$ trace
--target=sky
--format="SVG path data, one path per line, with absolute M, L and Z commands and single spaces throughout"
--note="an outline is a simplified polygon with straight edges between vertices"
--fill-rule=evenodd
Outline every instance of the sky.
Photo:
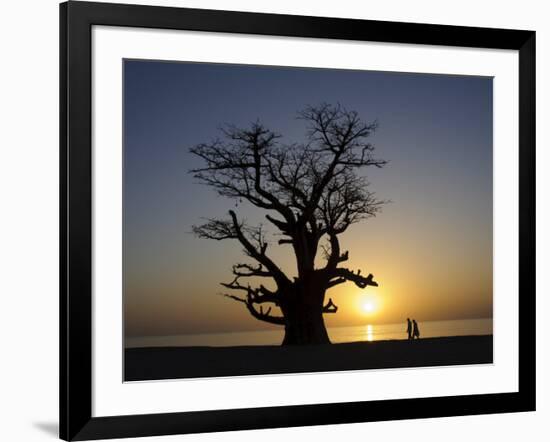
M 378 121 L 378 129 L 370 139 L 376 148 L 376 157 L 389 161 L 385 168 L 365 171 L 377 198 L 390 201 L 376 217 L 356 224 L 341 236 L 341 250 L 350 250 L 347 267 L 373 274 L 380 287 L 361 289 L 348 282 L 327 292 L 339 307 L 338 313 L 324 316 L 328 327 L 402 322 L 409 316 L 420 321 L 492 317 L 492 78 L 483 77 L 279 67 L 124 60 L 123 283 L 125 336 L 130 337 L 255 330 L 277 327 L 251 318 L 244 305 L 218 295 L 225 290 L 218 283 L 231 281 L 231 264 L 246 261 L 238 242 L 197 239 L 191 232 L 192 225 L 201 223 L 203 218 L 225 217 L 231 208 L 252 224 L 264 220 L 265 211 L 217 196 L 213 189 L 199 183 L 188 171 L 203 164 L 188 149 L 199 143 L 211 141 L 219 135 L 218 129 L 226 123 L 245 128 L 257 120 L 284 137 L 280 141 L 290 143 L 305 140 L 304 122 L 296 118 L 297 112 L 309 105 L 332 102 L 358 112 L 363 121 Z M 291 275 L 296 270 L 288 246 L 272 246 L 269 250 L 274 260 Z

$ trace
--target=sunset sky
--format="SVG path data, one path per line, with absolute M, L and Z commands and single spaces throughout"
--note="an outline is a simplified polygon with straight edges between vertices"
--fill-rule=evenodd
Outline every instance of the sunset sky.
M 380 199 L 391 200 L 376 217 L 355 225 L 340 237 L 342 250 L 350 250 L 347 267 L 373 273 L 380 286 L 362 290 L 348 282 L 327 292 L 339 307 L 338 314 L 324 315 L 327 327 L 402 322 L 408 317 L 426 320 L 492 317 L 492 78 L 378 72 L 139 61 L 124 61 L 124 193 L 123 250 L 125 325 L 126 336 L 168 335 L 277 328 L 251 318 L 244 305 L 217 295 L 225 290 L 219 283 L 231 281 L 231 264 L 247 261 L 237 241 L 216 241 L 194 238 L 190 228 L 206 217 L 225 217 L 231 208 L 250 223 L 265 222 L 264 211 L 217 196 L 213 190 L 197 183 L 188 170 L 203 164 L 188 151 L 190 147 L 218 136 L 217 128 L 228 122 L 244 128 L 258 119 L 289 143 L 304 140 L 304 122 L 296 119 L 296 112 L 311 104 L 336 103 L 357 111 L 364 121 L 378 120 L 379 126 L 372 138 L 377 157 L 390 161 L 383 169 L 365 169 L 373 190 Z M 273 245 L 268 250 L 273 259 L 289 274 L 296 274 L 290 246 Z

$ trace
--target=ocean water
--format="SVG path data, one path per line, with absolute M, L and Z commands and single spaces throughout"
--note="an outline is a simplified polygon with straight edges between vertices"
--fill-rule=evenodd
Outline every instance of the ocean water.
M 125 348 L 142 347 L 173 346 L 234 346 L 257 345 L 278 345 L 282 342 L 284 331 L 280 330 L 233 332 L 220 333 L 161 336 L 133 337 L 126 338 Z M 407 339 L 406 323 L 400 324 L 367 324 L 359 326 L 327 328 L 332 343 Z M 489 335 L 493 333 L 493 320 L 490 318 L 478 319 L 435 321 L 418 322 L 421 338 L 432 337 L 476 335 Z

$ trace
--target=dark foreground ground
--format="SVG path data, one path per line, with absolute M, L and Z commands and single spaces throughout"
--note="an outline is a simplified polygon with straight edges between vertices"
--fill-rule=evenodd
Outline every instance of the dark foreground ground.
M 493 340 L 492 336 L 471 336 L 428 338 L 415 341 L 397 340 L 335 344 L 330 345 L 285 347 L 275 346 L 205 347 L 169 347 L 135 348 L 125 350 L 125 381 L 245 375 L 351 370 L 473 364 L 493 363 Z

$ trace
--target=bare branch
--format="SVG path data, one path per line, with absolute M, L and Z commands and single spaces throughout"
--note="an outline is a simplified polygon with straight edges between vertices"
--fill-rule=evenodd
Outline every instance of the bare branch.
M 338 308 L 333 302 L 331 298 L 330 297 L 328 303 L 324 306 L 322 312 L 325 313 L 336 313 L 338 309 Z
M 341 277 L 332 280 L 328 282 L 327 289 L 346 282 L 349 281 L 345 278 Z
M 237 239 L 237 234 L 232 221 L 213 219 L 208 219 L 206 223 L 202 225 L 198 226 L 192 226 L 192 230 L 194 234 L 200 238 L 213 239 L 217 240 L 230 239 Z
M 280 239 L 278 242 L 279 245 L 288 244 L 293 244 L 293 240 L 291 239 Z
M 232 219 L 234 229 L 237 238 L 244 247 L 249 256 L 255 259 L 269 270 L 279 285 L 284 285 L 290 282 L 284 273 L 279 268 L 265 253 L 265 247 L 263 247 L 259 250 L 256 249 L 245 236 L 240 224 L 237 219 L 235 212 L 231 210 L 229 213 Z
M 265 322 L 277 325 L 284 325 L 285 323 L 284 317 L 280 316 L 270 316 L 271 308 L 270 306 L 265 313 L 260 305 L 259 312 L 254 305 L 260 302 L 249 297 L 243 298 L 229 294 L 224 294 L 224 296 L 233 300 L 244 303 L 251 315 L 257 319 Z
M 271 277 L 273 276 L 271 272 L 263 270 L 263 266 L 260 264 L 256 267 L 249 264 L 240 263 L 234 265 L 232 269 L 233 274 L 238 277 Z
M 378 283 L 373 280 L 373 275 L 371 274 L 365 277 L 361 275 L 359 270 L 357 274 L 350 270 L 345 268 L 338 268 L 331 273 L 330 278 L 340 278 L 349 281 L 354 282 L 356 286 L 360 288 L 364 288 L 368 286 L 372 286 L 377 287 Z

